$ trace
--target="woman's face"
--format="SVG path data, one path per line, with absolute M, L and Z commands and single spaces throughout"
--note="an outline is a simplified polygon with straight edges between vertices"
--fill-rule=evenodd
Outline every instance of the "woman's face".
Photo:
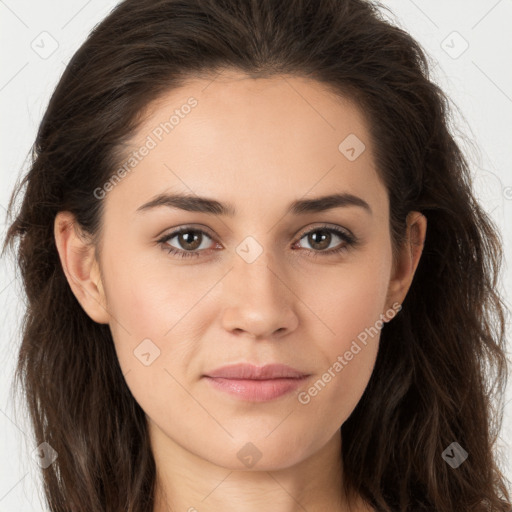
M 127 150 L 125 172 L 95 193 L 104 203 L 100 287 L 108 312 L 102 320 L 109 323 L 126 383 L 149 419 L 152 435 L 162 448 L 175 445 L 203 459 L 231 469 L 290 467 L 321 449 L 334 436 L 360 400 L 375 365 L 382 319 L 392 319 L 407 290 L 407 276 L 396 276 L 392 262 L 387 193 L 377 174 L 367 124 L 354 104 L 329 94 L 320 83 L 292 77 L 251 79 L 241 74 L 225 73 L 213 81 L 198 79 L 160 99 Z M 240 363 L 262 366 L 278 364 L 287 365 L 306 377 L 299 379 L 236 380 L 249 374 L 237 374 L 232 378 L 207 378 L 219 368 Z M 165 201 L 165 195 L 189 197 Z M 337 196 L 331 200 L 314 201 L 326 196 Z

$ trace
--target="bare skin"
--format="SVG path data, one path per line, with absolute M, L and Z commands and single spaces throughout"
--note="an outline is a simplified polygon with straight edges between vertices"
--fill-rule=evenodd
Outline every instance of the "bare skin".
M 358 404 L 373 371 L 381 330 L 355 352 L 353 343 L 367 329 L 391 320 L 408 292 L 421 255 L 426 229 L 426 218 L 417 212 L 409 212 L 406 244 L 392 261 L 388 196 L 376 170 L 367 122 L 353 103 L 335 96 L 315 81 L 286 76 L 254 80 L 232 70 L 213 80 L 197 79 L 156 101 L 132 142 L 131 152 L 142 146 L 150 134 L 157 143 L 131 171 L 105 195 L 101 256 L 97 260 L 88 239 L 72 227 L 73 215 L 61 211 L 55 221 L 55 236 L 61 261 L 72 290 L 91 319 L 110 326 L 120 364 L 129 389 L 146 414 L 158 474 L 157 497 L 153 512 L 186 511 L 231 511 L 318 512 L 322 510 L 361 512 L 371 510 L 360 498 L 350 504 L 341 490 L 342 475 L 340 427 Z M 238 362 L 286 364 L 310 375 L 298 389 L 267 401 L 257 402 L 236 397 L 212 386 L 203 375 L 220 366 Z M 205 197 L 229 204 L 237 211 L 233 216 L 189 211 L 165 206 L 137 209 L 163 192 Z M 370 209 L 354 204 L 306 213 L 286 212 L 290 202 L 334 194 L 351 194 L 366 202 Z M 198 104 L 158 141 L 155 129 L 193 96 Z M 162 237 L 184 226 L 191 229 L 189 237 L 176 236 L 161 243 Z M 365 145 L 364 151 L 352 140 L 347 149 L 338 146 L 352 133 Z M 328 228 L 351 233 L 357 242 L 352 245 Z M 199 254 L 185 259 L 167 252 L 165 248 Z M 144 350 L 147 365 L 136 355 L 142 341 Z M 189 249 L 196 232 L 197 248 Z M 320 378 L 326 385 L 313 388 Z M 342 252 L 325 254 L 340 247 Z

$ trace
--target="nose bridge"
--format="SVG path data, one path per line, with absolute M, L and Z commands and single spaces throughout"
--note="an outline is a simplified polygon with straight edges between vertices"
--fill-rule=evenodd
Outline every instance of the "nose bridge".
M 259 302 L 260 300 L 270 305 L 280 302 L 284 299 L 283 294 L 286 289 L 282 290 L 282 284 L 276 276 L 277 266 L 273 257 L 272 251 L 262 247 L 260 253 L 250 242 L 243 242 L 237 249 L 237 256 L 235 259 L 232 272 L 232 278 L 238 282 L 241 290 L 245 295 L 245 300 Z M 249 252 L 243 252 L 248 246 Z
M 223 317 L 224 327 L 229 330 L 242 330 L 254 336 L 261 337 L 269 336 L 278 330 L 282 332 L 295 329 L 297 323 L 297 319 L 294 309 L 294 295 L 290 291 L 280 268 L 275 262 L 272 251 L 267 250 L 260 244 L 256 245 L 255 240 L 244 240 L 236 249 L 232 270 L 226 278 L 227 294 Z

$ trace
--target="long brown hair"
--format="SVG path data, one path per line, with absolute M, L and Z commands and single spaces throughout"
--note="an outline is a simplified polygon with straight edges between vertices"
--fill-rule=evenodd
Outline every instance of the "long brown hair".
M 360 494 L 379 511 L 512 511 L 506 478 L 500 472 L 494 451 L 501 424 L 507 369 L 505 350 L 505 305 L 497 290 L 503 251 L 496 226 L 475 199 L 471 186 L 469 165 L 449 130 L 450 101 L 429 77 L 429 60 L 414 38 L 384 19 L 382 5 L 363 0 L 124 0 L 93 31 L 69 63 L 52 96 L 32 147 L 31 167 L 13 193 L 9 207 L 11 219 L 3 251 L 19 239 L 16 255 L 27 299 L 15 384 L 27 403 L 37 443 L 47 442 L 59 454 L 54 463 L 42 471 L 46 500 L 52 512 L 146 512 L 154 506 L 156 469 L 150 446 L 145 415 L 127 387 L 119 365 L 109 327 L 91 321 L 75 298 L 63 273 L 54 241 L 53 224 L 57 211 L 69 210 L 83 229 L 99 240 L 103 202 L 93 194 L 118 169 L 123 148 L 143 119 L 148 104 L 194 77 L 212 76 L 222 69 L 236 69 L 256 78 L 287 74 L 312 78 L 356 102 L 369 121 L 378 169 L 389 193 L 391 238 L 395 250 L 404 240 L 406 212 L 421 211 L 429 221 L 422 258 L 400 314 L 383 328 L 375 369 L 360 402 L 341 428 L 345 492 Z M 455 441 L 468 453 L 468 459 L 455 470 L 441 455 Z M 13 216 L 16 198 L 24 191 L 22 202 Z

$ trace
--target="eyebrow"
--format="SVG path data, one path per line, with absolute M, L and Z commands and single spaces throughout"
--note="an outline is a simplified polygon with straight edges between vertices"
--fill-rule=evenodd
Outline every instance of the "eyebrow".
M 159 194 L 139 207 L 136 211 L 142 212 L 162 206 L 194 212 L 199 212 L 212 215 L 220 215 L 233 217 L 237 214 L 236 209 L 231 203 L 222 203 L 213 199 L 193 195 L 179 194 Z M 286 212 L 298 215 L 321 212 L 336 208 L 354 206 L 362 208 L 372 216 L 372 211 L 370 206 L 366 201 L 359 197 L 349 193 L 338 193 L 318 197 L 310 199 L 302 199 L 292 202 L 289 206 Z

